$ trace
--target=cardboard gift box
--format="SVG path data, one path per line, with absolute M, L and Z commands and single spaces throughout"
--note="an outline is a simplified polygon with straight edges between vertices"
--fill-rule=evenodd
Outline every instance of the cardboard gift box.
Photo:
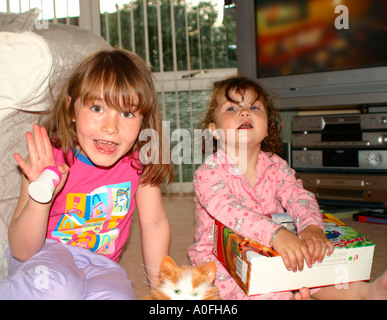
M 310 268 L 305 263 L 303 271 L 292 272 L 287 270 L 281 258 L 277 252 L 258 243 L 242 236 L 215 220 L 214 224 L 213 247 L 213 253 L 247 295 L 251 295 L 274 292 L 297 290 L 303 287 L 313 288 L 331 285 L 335 285 L 339 288 L 346 288 L 347 283 L 356 281 L 369 280 L 370 276 L 375 244 L 330 214 L 323 214 L 323 218 L 326 225 L 325 232 L 334 245 L 334 251 L 330 257 L 326 256 L 321 264 L 317 262 Z M 272 219 L 285 226 L 290 230 L 295 230 L 290 216 L 284 214 L 273 214 Z

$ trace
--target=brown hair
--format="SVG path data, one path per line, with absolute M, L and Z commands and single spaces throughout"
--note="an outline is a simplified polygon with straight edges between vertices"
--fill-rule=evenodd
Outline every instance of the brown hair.
M 271 153 L 279 153 L 282 151 L 283 145 L 280 138 L 280 133 L 282 129 L 282 122 L 279 113 L 275 108 L 269 94 L 257 83 L 243 76 L 237 75 L 239 76 L 232 76 L 213 83 L 213 91 L 209 105 L 209 106 L 202 120 L 199 124 L 199 128 L 203 130 L 207 129 L 210 123 L 214 122 L 214 114 L 216 109 L 219 105 L 218 101 L 220 97 L 224 97 L 229 101 L 233 103 L 239 103 L 231 98 L 231 94 L 235 92 L 239 93 L 243 97 L 246 91 L 249 90 L 256 94 L 255 101 L 260 100 L 265 107 L 268 117 L 268 135 L 262 142 L 260 150 Z M 214 147 L 216 148 L 217 144 L 214 139 Z
M 104 99 L 109 107 L 126 112 L 128 107 L 131 112 L 139 111 L 143 116 L 143 120 L 140 131 L 148 128 L 156 130 L 161 142 L 162 123 L 152 76 L 145 63 L 139 56 L 126 50 L 115 49 L 99 51 L 84 59 L 73 72 L 66 83 L 49 114 L 44 124 L 50 137 L 53 141 L 54 146 L 62 149 L 66 159 L 69 151 L 78 144 L 75 125 L 71 120 L 74 116 L 74 104 L 79 99 L 81 103 L 90 103 L 100 98 L 101 90 Z M 167 183 L 172 182 L 174 177 L 172 168 L 170 164 L 161 164 L 161 152 L 158 164 L 151 163 L 144 165 L 139 162 L 137 169 L 143 171 L 142 184 L 158 185 L 167 179 Z M 132 154 L 146 144 L 148 141 L 141 141 L 137 138 L 136 142 L 128 154 Z M 133 105 L 133 92 L 138 96 L 138 105 Z M 69 96 L 71 99 L 69 104 Z

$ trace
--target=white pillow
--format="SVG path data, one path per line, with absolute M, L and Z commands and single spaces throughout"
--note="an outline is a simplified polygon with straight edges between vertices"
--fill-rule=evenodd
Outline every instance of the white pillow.
M 67 78 L 69 73 L 82 57 L 80 54 L 64 48 L 60 48 L 55 44 L 31 32 L 18 33 L 8 32 L 0 32 L 0 109 L 7 108 L 14 108 L 29 111 L 45 111 L 53 101 L 50 93 L 50 89 L 54 90 L 59 86 L 60 80 Z
M 37 19 L 40 13 L 40 9 L 30 9 L 32 10 L 22 13 L 18 14 L 14 13 L 0 13 L 0 31 L 22 32 L 25 31 L 32 31 L 34 27 L 36 19 Z
M 44 37 L 45 39 L 55 43 L 61 47 L 70 48 L 75 51 L 86 56 L 97 50 L 106 50 L 111 48 L 107 41 L 102 37 L 97 35 L 90 31 L 82 28 L 78 26 L 50 23 L 47 28 L 37 29 L 32 30 L 39 35 Z
M 44 98 L 45 90 L 48 86 L 49 76 L 52 70 L 53 62 L 49 47 L 43 39 L 31 33 L 23 33 L 1 32 L 0 37 L 0 108 L 26 108 L 37 103 Z

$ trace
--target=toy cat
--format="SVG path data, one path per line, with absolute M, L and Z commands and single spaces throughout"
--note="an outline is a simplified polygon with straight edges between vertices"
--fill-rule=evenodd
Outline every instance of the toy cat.
M 146 300 L 221 300 L 217 290 L 213 283 L 215 279 L 216 271 L 216 266 L 215 262 L 209 262 L 203 265 L 197 267 L 185 266 L 178 267 L 174 261 L 169 256 L 165 256 L 162 261 L 160 269 L 160 280 L 158 286 L 152 285 L 150 297 L 149 295 Z

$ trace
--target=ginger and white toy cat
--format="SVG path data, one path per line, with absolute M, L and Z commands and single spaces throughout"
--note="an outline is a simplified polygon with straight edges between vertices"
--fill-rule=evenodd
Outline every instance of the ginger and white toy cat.
M 218 289 L 214 286 L 214 282 L 216 273 L 216 262 L 209 262 L 203 265 L 197 267 L 187 266 L 178 267 L 174 261 L 169 256 L 165 256 L 162 261 L 160 269 L 160 282 L 156 285 L 152 285 L 150 297 L 149 295 L 146 300 L 220 300 Z

